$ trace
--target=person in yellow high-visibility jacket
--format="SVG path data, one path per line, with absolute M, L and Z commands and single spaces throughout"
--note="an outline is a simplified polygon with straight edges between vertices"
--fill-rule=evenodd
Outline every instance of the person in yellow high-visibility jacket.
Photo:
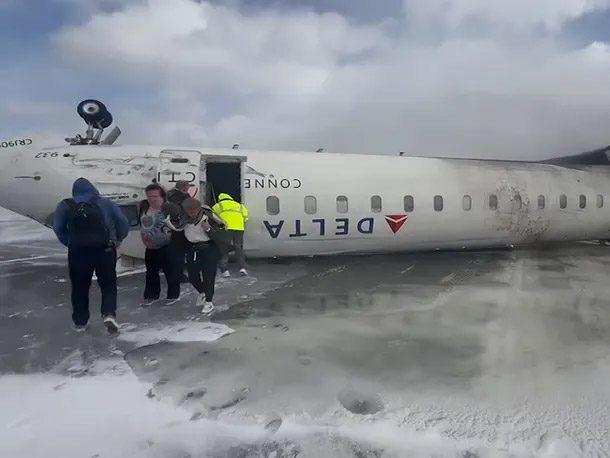
M 226 242 L 219 244 L 221 252 L 220 269 L 224 277 L 230 277 L 230 273 L 228 269 L 228 256 L 230 251 L 234 250 L 236 255 L 238 265 L 242 275 L 247 275 L 247 271 L 245 268 L 245 258 L 243 248 L 243 244 L 245 224 L 248 220 L 248 211 L 245 205 L 235 201 L 229 194 L 221 193 L 218 197 L 218 202 L 212 207 L 212 211 L 224 221 L 227 227 L 228 235 Z

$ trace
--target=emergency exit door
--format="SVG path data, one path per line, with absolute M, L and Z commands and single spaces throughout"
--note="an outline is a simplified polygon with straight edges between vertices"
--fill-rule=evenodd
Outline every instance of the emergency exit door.
M 217 202 L 218 196 L 222 193 L 228 194 L 237 201 L 244 203 L 243 186 L 243 181 L 242 177 L 243 169 L 243 163 L 248 159 L 243 156 L 238 156 L 204 155 L 202 164 L 201 177 L 201 192 L 205 195 L 202 201 L 212 206 Z
M 194 150 L 164 150 L 160 153 L 157 177 L 157 182 L 167 190 L 173 188 L 178 180 L 188 181 L 191 185 L 189 193 L 192 197 L 199 197 L 200 191 L 200 176 L 201 152 Z

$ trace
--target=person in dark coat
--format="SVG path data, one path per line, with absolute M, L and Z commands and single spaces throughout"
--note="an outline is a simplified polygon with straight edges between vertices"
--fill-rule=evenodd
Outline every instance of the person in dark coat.
M 73 183 L 71 199 L 64 199 L 58 205 L 54 214 L 53 229 L 60 242 L 68 248 L 68 265 L 71 284 L 72 319 L 76 331 L 84 331 L 87 327 L 90 318 L 89 305 L 89 292 L 94 271 L 101 291 L 101 314 L 105 325 L 109 333 L 116 333 L 119 329 L 116 319 L 117 301 L 117 278 L 116 273 L 117 249 L 121 242 L 127 237 L 129 228 L 127 218 L 116 204 L 108 199 L 101 197 L 98 191 L 90 181 L 81 177 Z

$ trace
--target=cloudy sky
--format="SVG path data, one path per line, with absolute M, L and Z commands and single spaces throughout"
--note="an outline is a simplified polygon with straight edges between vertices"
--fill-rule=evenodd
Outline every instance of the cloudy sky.
M 227 147 L 238 141 L 243 147 L 283 149 L 314 149 L 395 154 L 399 151 L 428 155 L 521 158 L 540 158 L 610 145 L 610 0 L 102 0 L 0 0 L 0 138 L 30 131 L 63 138 L 84 130 L 74 108 L 81 99 L 93 97 L 105 102 L 124 132 L 121 141 Z

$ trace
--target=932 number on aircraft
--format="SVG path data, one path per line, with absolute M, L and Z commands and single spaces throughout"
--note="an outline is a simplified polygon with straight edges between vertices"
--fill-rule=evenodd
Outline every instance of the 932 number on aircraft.
M 0 142 L 0 148 L 8 148 L 22 146 L 27 146 L 32 144 L 33 143 L 32 139 L 26 138 L 28 139 L 21 139 L 9 141 L 6 141 Z
M 33 157 L 36 158 L 47 158 L 49 157 L 54 158 L 59 156 L 59 153 L 57 152 L 39 152 Z

